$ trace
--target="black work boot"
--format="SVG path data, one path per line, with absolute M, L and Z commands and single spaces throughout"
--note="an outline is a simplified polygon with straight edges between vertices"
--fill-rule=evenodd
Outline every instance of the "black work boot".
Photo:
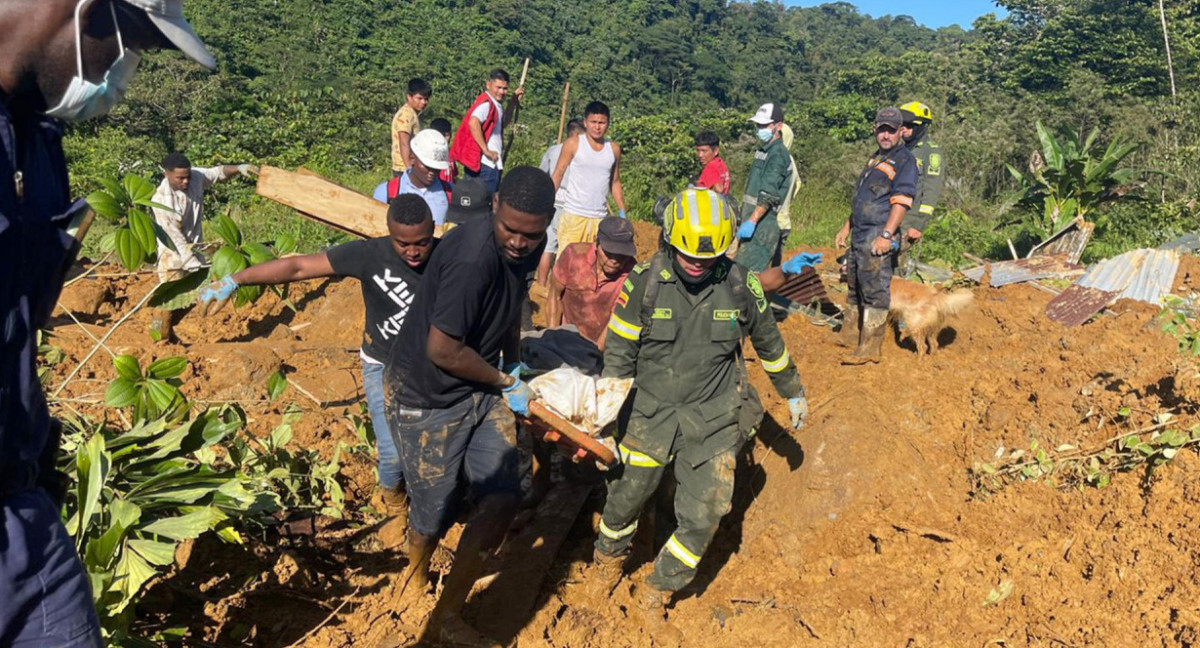
M 866 308 L 864 310 L 861 340 L 856 350 L 843 360 L 842 364 L 853 365 L 860 365 L 868 363 L 879 363 L 881 356 L 881 348 L 886 327 L 888 311 L 884 309 Z
M 859 345 L 860 329 L 859 322 L 860 310 L 857 305 L 848 305 L 843 312 L 842 324 L 837 341 L 838 345 L 848 348 L 854 348 Z

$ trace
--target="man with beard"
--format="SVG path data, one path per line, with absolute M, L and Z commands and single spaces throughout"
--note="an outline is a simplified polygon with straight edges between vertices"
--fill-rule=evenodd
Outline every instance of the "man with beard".
M 914 157 L 903 144 L 903 123 L 901 110 L 892 106 L 879 109 L 875 119 L 874 130 L 878 148 L 861 173 L 856 184 L 850 216 L 834 239 L 837 248 L 845 247 L 849 238 L 850 248 L 846 254 L 848 292 L 839 344 L 857 349 L 842 362 L 848 364 L 878 363 L 890 304 L 890 286 L 893 264 L 892 256 L 898 247 L 897 232 L 916 195 L 918 173 Z

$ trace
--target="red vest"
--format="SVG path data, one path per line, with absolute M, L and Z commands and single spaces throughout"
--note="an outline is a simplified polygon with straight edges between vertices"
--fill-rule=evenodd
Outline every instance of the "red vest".
M 478 173 L 481 165 L 482 151 L 472 136 L 469 125 L 471 115 L 481 104 L 486 103 L 489 107 L 487 118 L 481 123 L 483 138 L 486 142 L 492 133 L 497 121 L 497 112 L 487 93 L 483 91 L 475 100 L 463 118 L 458 129 L 455 134 L 449 152 L 450 162 L 457 162 L 472 171 Z

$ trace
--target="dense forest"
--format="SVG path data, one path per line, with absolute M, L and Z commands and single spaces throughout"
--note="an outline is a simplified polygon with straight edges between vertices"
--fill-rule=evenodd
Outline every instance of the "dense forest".
M 248 161 L 290 167 L 304 165 L 366 192 L 388 174 L 389 119 L 403 100 L 406 80 L 416 76 L 431 80 L 435 92 L 423 119 L 445 116 L 456 125 L 489 69 L 500 65 L 518 77 L 524 57 L 531 59 L 525 104 L 508 164 L 535 163 L 555 137 L 564 82 L 571 81 L 571 111 L 596 98 L 613 107 L 613 135 L 627 150 L 623 174 L 632 215 L 646 217 L 655 196 L 679 190 L 697 170 L 690 139 L 700 127 L 718 130 L 738 188 L 748 168 L 753 133 L 744 120 L 763 101 L 782 101 L 796 138 L 793 148 L 805 185 L 793 206 L 794 242 L 828 245 L 849 204 L 850 185 L 871 148 L 870 119 L 877 107 L 917 99 L 934 107 L 933 133 L 948 158 L 948 186 L 929 236 L 931 253 L 954 263 L 962 251 L 996 255 L 1007 251 L 1006 238 L 1027 246 L 1038 239 L 1007 164 L 1024 171 L 1039 144 L 1037 121 L 1051 132 L 1083 138 L 1096 128 L 1099 151 L 1118 135 L 1138 145 L 1126 163 L 1136 180 L 1132 198 L 1100 209 L 1092 258 L 1135 246 L 1155 244 L 1198 227 L 1193 205 L 1200 174 L 1193 162 L 1200 152 L 1200 2 L 1193 0 L 1156 0 L 999 0 L 1008 17 L 982 16 L 971 28 L 928 29 L 904 15 L 869 18 L 844 1 L 805 9 L 766 2 L 616 0 L 602 4 L 580 0 L 454 0 L 395 2 L 364 0 L 188 0 L 184 11 L 218 60 L 211 74 L 172 52 L 148 56 L 125 104 L 107 118 L 73 128 L 68 147 L 76 190 L 83 195 L 101 178 L 129 172 L 156 177 L 156 161 L 169 150 L 183 150 L 197 163 Z M 233 205 L 252 233 L 290 227 L 308 247 L 323 245 L 336 236 L 255 198 L 247 184 L 228 183 L 212 199 Z M 1168 66 L 1164 24 L 1173 64 Z

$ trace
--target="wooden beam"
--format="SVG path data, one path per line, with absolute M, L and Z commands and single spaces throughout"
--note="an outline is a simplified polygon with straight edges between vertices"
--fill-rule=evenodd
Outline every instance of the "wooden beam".
M 332 227 L 363 238 L 372 238 L 387 235 L 387 205 L 367 196 L 339 185 L 309 171 L 298 173 L 263 165 L 260 170 L 256 191 L 260 195 L 295 209 L 302 215 Z

